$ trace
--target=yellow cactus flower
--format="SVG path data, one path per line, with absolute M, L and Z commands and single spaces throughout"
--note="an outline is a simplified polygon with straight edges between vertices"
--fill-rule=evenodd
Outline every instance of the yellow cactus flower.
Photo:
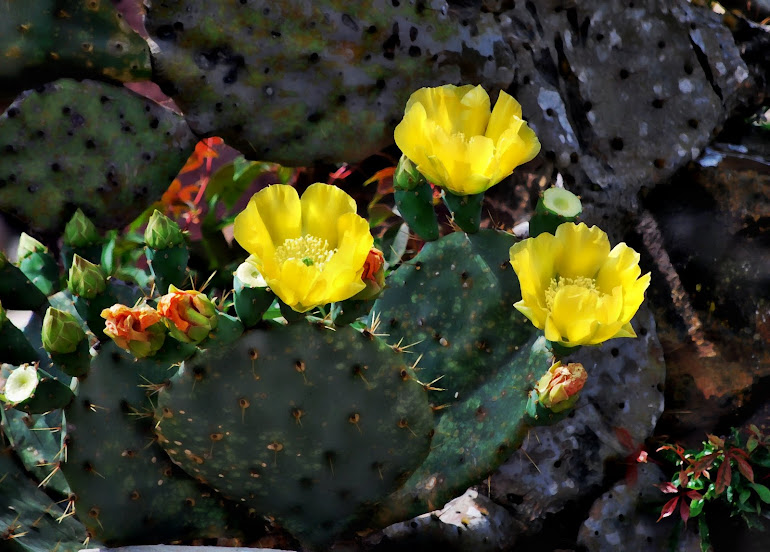
M 585 224 L 565 223 L 557 228 L 555 235 L 546 232 L 515 244 L 510 248 L 510 261 L 520 281 L 522 299 L 513 306 L 528 317 L 537 328 L 544 330 L 546 339 L 567 346 L 598 344 L 615 337 L 637 337 L 630 323 L 644 299 L 644 293 L 650 282 L 650 272 L 640 277 L 639 254 L 624 243 L 619 243 L 611 250 L 607 234 L 595 226 L 589 228 Z
M 272 185 L 254 194 L 245 210 L 235 218 L 234 235 L 239 244 L 251 254 L 250 260 L 273 292 L 296 312 L 305 312 L 317 306 L 350 298 L 366 287 L 362 277 L 366 260 L 373 243 L 368 222 L 356 214 L 356 204 L 350 196 L 336 186 L 318 183 L 308 187 L 300 199 L 295 189 L 287 185 Z
M 395 130 L 395 143 L 427 179 L 457 195 L 469 195 L 481 193 L 511 174 L 516 167 L 534 158 L 540 150 L 540 143 L 534 132 L 521 117 L 522 113 L 520 104 L 506 92 L 501 92 L 491 114 L 489 96 L 482 87 L 446 85 L 434 88 L 422 88 L 413 93 L 407 103 L 404 117 Z

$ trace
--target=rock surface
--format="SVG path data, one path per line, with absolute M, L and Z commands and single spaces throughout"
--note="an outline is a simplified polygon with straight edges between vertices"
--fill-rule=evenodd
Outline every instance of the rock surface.
M 568 358 L 573 362 L 581 362 L 589 374 L 588 380 L 572 415 L 555 425 L 533 429 L 522 447 L 491 478 L 491 497 L 513 511 L 515 519 L 530 533 L 538 531 L 546 514 L 559 512 L 568 502 L 591 495 L 600 489 L 606 472 L 605 463 L 608 459 L 624 460 L 633 466 L 641 444 L 652 432 L 663 409 L 663 386 L 665 369 L 652 315 L 644 306 L 637 315 L 633 324 L 639 338 L 614 340 L 594 348 L 585 347 Z
M 584 546 L 588 552 L 615 552 L 621 548 L 626 552 L 644 552 L 670 550 L 677 552 L 700 552 L 700 540 L 694 531 L 681 531 L 676 527 L 673 519 L 669 518 L 656 522 L 659 512 L 657 505 L 669 497 L 661 493 L 654 485 L 666 480 L 662 472 L 655 464 L 641 464 L 638 470 L 638 477 L 634 483 L 622 482 L 618 483 L 598 499 L 591 508 L 588 518 L 581 528 L 578 537 L 578 544 Z M 671 542 L 672 536 L 677 539 L 675 548 L 668 548 Z M 677 532 L 676 536 L 671 534 Z
M 460 550 L 471 550 L 479 552 L 490 552 L 509 549 L 513 543 L 514 521 L 507 510 L 473 489 L 469 489 L 465 494 L 449 502 L 440 510 L 419 516 L 409 521 L 395 524 L 386 528 L 373 541 L 384 536 L 384 540 L 389 546 L 416 549 L 420 545 L 437 545 Z

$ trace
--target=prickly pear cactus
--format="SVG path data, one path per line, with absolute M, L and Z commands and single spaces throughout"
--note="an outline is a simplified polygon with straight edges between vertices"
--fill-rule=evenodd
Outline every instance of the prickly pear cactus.
M 0 70 L 0 97 L 14 96 L 18 93 L 61 77 L 90 78 L 113 81 L 127 81 L 148 80 L 151 75 L 149 48 L 142 38 L 129 27 L 111 2 L 96 0 L 32 0 L 8 5 L 0 19 L 0 56 L 3 60 Z
M 76 552 L 84 548 L 89 541 L 85 528 L 75 519 L 69 515 L 31 481 L 17 465 L 7 449 L 0 452 L 0 525 L 3 529 L 0 535 L 0 548 L 7 552 Z M 98 546 L 98 541 L 90 540 L 91 545 Z
M 381 318 L 381 332 L 388 334 L 391 342 L 399 342 L 420 359 L 415 371 L 417 377 L 426 387 L 439 417 L 430 455 L 406 484 L 382 505 L 379 514 L 380 524 L 407 518 L 439 507 L 494 470 L 519 445 L 527 430 L 525 411 L 528 391 L 550 360 L 543 338 L 537 339 L 536 332 L 511 305 L 520 299 L 518 282 L 509 263 L 508 250 L 515 240 L 512 235 L 492 230 L 482 230 L 475 234 L 456 232 L 426 244 L 416 258 L 404 264 L 389 277 L 389 286 L 373 307 L 372 314 Z
M 124 88 L 96 82 L 64 79 L 22 94 L 0 117 L 0 210 L 11 214 L 36 232 L 49 233 L 60 231 L 78 206 L 97 226 L 113 228 L 129 223 L 150 203 L 160 197 L 194 148 L 193 136 L 182 117 Z
M 66 411 L 67 434 L 67 461 L 60 466 L 75 495 L 74 505 L 77 515 L 92 535 L 111 544 L 143 542 L 166 542 L 184 537 L 189 538 L 227 535 L 230 531 L 222 498 L 215 492 L 194 482 L 174 466 L 156 443 L 152 431 L 154 424 L 152 410 L 154 394 L 167 383 L 173 372 L 172 361 L 155 359 L 136 360 L 112 343 L 105 343 L 92 362 L 88 377 L 81 380 L 78 397 Z M 178 358 L 184 358 L 184 347 L 179 345 Z
M 368 0 L 353 3 L 339 0 L 309 1 L 246 0 L 239 2 L 149 2 L 146 27 L 156 46 L 152 51 L 156 82 L 179 104 L 195 133 L 221 136 L 248 157 L 276 161 L 290 166 L 307 165 L 321 159 L 353 162 L 365 158 L 392 142 L 392 132 L 410 92 L 424 85 L 464 80 L 485 83 L 490 87 L 505 87 L 514 75 L 502 65 L 509 47 L 500 39 L 498 27 L 491 19 L 463 27 L 450 14 L 447 2 L 387 2 Z
M 275 325 L 251 331 L 227 348 L 212 349 L 184 363 L 181 374 L 158 395 L 158 431 L 160 442 L 172 459 L 189 473 L 230 497 L 277 519 L 303 541 L 320 546 L 350 526 L 368 526 L 372 507 L 406 480 L 427 454 L 433 433 L 433 417 L 424 391 L 413 379 L 404 358 L 368 332 L 360 333 L 349 327 L 329 328 L 300 321 L 286 326 Z
M 54 490 L 64 496 L 68 495 L 71 491 L 67 482 L 57 466 L 64 452 L 64 433 L 61 410 L 56 410 L 46 413 L 37 415 L 29 414 L 13 409 L 3 409 L 0 413 L 5 436 L 25 468 L 35 480 L 41 482 L 41 487 Z

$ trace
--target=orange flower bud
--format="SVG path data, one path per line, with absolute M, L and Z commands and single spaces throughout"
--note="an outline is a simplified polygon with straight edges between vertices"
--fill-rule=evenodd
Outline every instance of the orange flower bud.
M 374 282 L 378 282 L 378 273 L 383 269 L 384 263 L 384 257 L 382 252 L 376 248 L 371 248 L 365 261 L 362 276 L 362 280 L 366 281 L 367 280 Z
M 536 387 L 540 403 L 554 412 L 560 412 L 573 406 L 587 379 L 587 373 L 581 363 L 570 363 L 565 366 L 558 360 L 539 381 Z
M 204 293 L 194 290 L 180 290 L 171 284 L 169 288 L 169 293 L 161 297 L 158 302 L 158 310 L 163 317 L 172 337 L 182 342 L 189 343 L 198 343 L 205 339 L 217 325 L 217 309 Z
M 131 308 L 121 304 L 117 304 L 101 312 L 101 317 L 106 320 L 104 333 L 110 337 L 120 347 L 132 353 L 135 357 L 140 358 L 153 355 L 162 345 L 165 339 L 165 332 L 162 324 L 158 324 L 162 319 L 161 315 L 149 305 L 143 304 L 137 307 Z

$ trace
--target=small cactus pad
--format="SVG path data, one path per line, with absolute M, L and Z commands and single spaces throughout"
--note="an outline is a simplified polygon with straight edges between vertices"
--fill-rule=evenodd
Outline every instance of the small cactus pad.
M 145 41 L 128 26 L 111 2 L 102 0 L 27 0 L 7 5 L 0 20 L 0 83 L 0 98 L 11 94 L 11 98 L 22 91 L 62 77 L 92 78 L 123 82 L 149 79 L 151 74 L 149 49 Z
M 20 219 L 24 224 L 38 232 L 51 233 L 60 231 L 78 207 L 98 226 L 105 228 L 121 227 L 135 218 L 146 206 L 160 197 L 194 148 L 194 138 L 182 117 L 124 88 L 97 82 L 64 79 L 22 94 L 0 117 L 0 209 Z
M 323 0 L 310 2 L 305 0 L 242 0 L 238 2 L 190 2 L 151 2 L 145 23 L 153 42 L 153 67 L 160 86 L 178 103 L 196 133 L 220 136 L 250 158 L 275 161 L 288 166 L 307 165 L 321 159 L 352 162 L 368 157 L 392 142 L 393 129 L 401 118 L 409 94 L 419 87 L 460 81 L 484 83 L 488 88 L 507 86 L 513 74 L 498 65 L 496 54 L 511 51 L 501 39 L 497 24 L 461 26 L 451 15 L 446 2 L 404 2 Z
M 398 268 L 388 279 L 388 286 L 373 307 L 372 316 L 381 320 L 378 331 L 389 336 L 390 340 L 422 357 L 415 369 L 416 376 L 429 390 L 430 398 L 439 416 L 431 454 L 405 485 L 384 503 L 377 517 L 377 524 L 387 524 L 435 509 L 488 475 L 519 445 L 526 430 L 524 418 L 528 392 L 536 378 L 549 367 L 549 354 L 534 328 L 512 305 L 520 299 L 519 284 L 509 262 L 509 248 L 516 240 L 511 234 L 485 229 L 473 235 L 456 232 L 426 244 L 417 257 Z
M 512 235 L 499 231 L 484 229 L 473 235 L 455 232 L 425 245 L 417 257 L 401 266 L 389 276 L 387 288 L 374 305 L 371 313 L 381 319 L 380 331 L 389 336 L 389 342 L 416 343 L 409 350 L 422 357 L 416 370 L 418 379 L 426 384 L 442 376 L 435 386 L 447 391 L 431 391 L 431 400 L 437 405 L 464 399 L 466 394 L 494 375 L 518 355 L 520 349 L 536 331 L 526 318 L 512 307 L 521 298 L 518 281 L 509 261 L 509 249 L 516 240 Z
M 88 377 L 82 380 L 77 398 L 66 411 L 68 433 L 67 462 L 62 465 L 62 470 L 75 495 L 76 514 L 94 536 L 112 545 L 127 542 L 165 542 L 178 539 L 223 536 L 228 533 L 221 497 L 193 481 L 171 463 L 163 451 L 154 441 L 151 398 L 175 371 L 167 364 L 148 359 L 137 361 L 112 343 L 105 343 L 92 363 Z
M 38 415 L 25 413 L 14 409 L 3 409 L 0 413 L 4 430 L 8 441 L 11 445 L 27 471 L 45 488 L 54 490 L 65 496 L 71 491 L 64 477 L 58 468 L 58 464 L 63 453 L 62 411 L 57 409 L 47 413 Z
M 479 387 L 445 410 L 436 425 L 436 432 L 428 458 L 402 487 L 381 503 L 373 524 L 384 526 L 440 508 L 451 499 L 462 494 L 469 486 L 480 483 L 500 466 L 522 443 L 529 434 L 525 416 L 528 394 L 536 379 L 548 367 L 550 355 L 544 338 L 533 336 L 508 363 L 486 378 Z
M 424 390 L 411 378 L 406 357 L 396 353 L 370 333 L 343 327 L 334 331 L 319 325 L 300 322 L 286 326 L 275 325 L 250 331 L 227 348 L 212 349 L 184 363 L 180 376 L 158 396 L 159 440 L 172 458 L 188 472 L 233 499 L 241 501 L 265 515 L 272 515 L 303 541 L 320 546 L 358 521 L 368 525 L 371 507 L 401 485 L 427 455 L 433 433 L 433 418 Z
M 14 460 L 8 450 L 2 450 L 0 454 L 0 527 L 3 531 L 0 535 L 0 549 L 7 552 L 77 552 L 84 548 L 83 544 L 87 539 L 86 529 L 71 516 L 67 516 L 63 510 L 28 478 Z M 99 543 L 92 540 L 91 545 L 98 546 Z

